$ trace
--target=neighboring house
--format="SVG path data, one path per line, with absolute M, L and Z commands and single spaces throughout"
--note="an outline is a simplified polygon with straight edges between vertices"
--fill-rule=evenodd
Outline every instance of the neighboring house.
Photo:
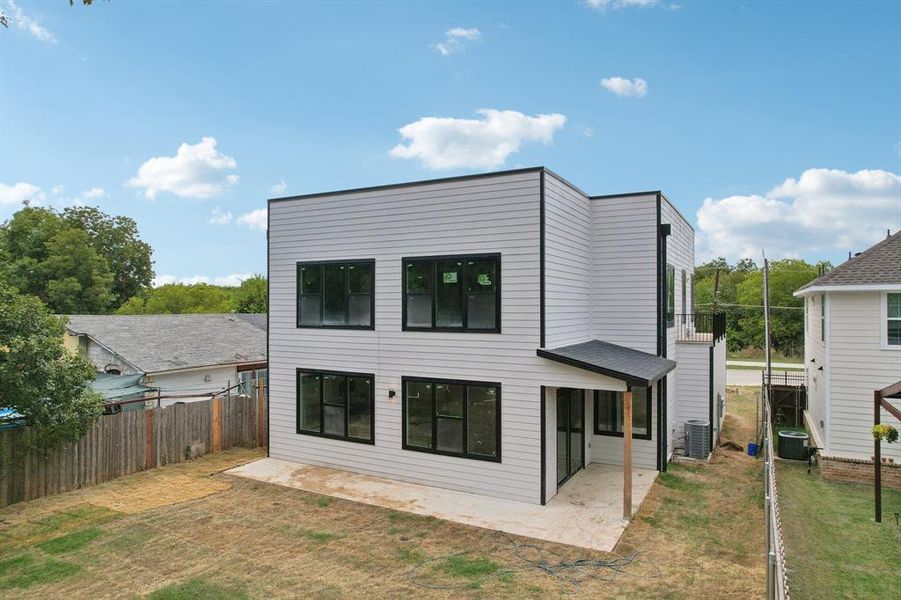
M 210 394 L 233 388 L 232 393 L 250 393 L 249 382 L 257 377 L 266 378 L 266 315 L 228 314 L 163 314 L 157 315 L 69 315 L 64 343 L 71 350 L 83 353 L 95 366 L 100 375 L 94 385 L 110 403 L 139 397 L 151 390 L 162 397 L 163 407 L 175 402 L 208 398 Z M 140 376 L 117 379 L 109 375 Z M 241 382 L 246 389 L 233 387 Z
M 805 362 L 807 374 L 808 404 L 805 419 L 815 444 L 826 461 L 826 475 L 835 475 L 838 468 L 850 474 L 856 469 L 852 464 L 869 463 L 871 467 L 858 469 L 861 479 L 872 478 L 873 436 L 873 392 L 901 380 L 901 232 L 898 232 L 799 289 L 794 295 L 805 299 Z M 901 464 L 901 444 L 883 444 L 882 456 Z M 901 426 L 896 420 L 883 410 L 882 422 Z M 841 459 L 847 464 L 839 465 L 828 458 Z M 901 472 L 897 476 L 901 485 Z
M 591 197 L 545 168 L 518 170 L 275 199 L 269 202 L 270 457 L 533 503 L 544 503 L 588 462 L 623 464 L 623 392 L 633 391 L 633 467 L 663 470 L 681 442 L 683 420 L 698 417 L 721 422 L 716 399 L 726 393 L 723 333 L 700 333 L 690 312 L 694 248 L 694 230 L 661 192 Z M 681 327 L 686 343 L 676 339 Z

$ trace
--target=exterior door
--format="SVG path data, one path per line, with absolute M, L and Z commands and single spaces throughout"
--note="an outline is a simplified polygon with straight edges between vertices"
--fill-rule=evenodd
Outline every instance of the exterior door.
M 564 483 L 576 473 L 584 467 L 584 394 L 583 390 L 568 388 L 559 388 L 557 392 L 557 481 L 558 487 Z

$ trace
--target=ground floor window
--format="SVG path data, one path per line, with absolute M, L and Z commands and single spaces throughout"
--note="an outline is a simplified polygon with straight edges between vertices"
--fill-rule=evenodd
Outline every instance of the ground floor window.
M 594 433 L 600 435 L 623 436 L 623 392 L 603 391 L 595 391 L 594 402 L 595 424 Z M 632 391 L 632 423 L 634 439 L 651 439 L 651 387 L 634 387 Z
M 403 445 L 404 449 L 451 455 L 485 460 L 500 461 L 500 384 L 480 382 L 414 378 L 403 378 Z
M 297 369 L 297 434 L 315 435 L 365 443 L 373 443 L 374 413 L 374 375 L 353 373 L 322 371 L 309 371 Z

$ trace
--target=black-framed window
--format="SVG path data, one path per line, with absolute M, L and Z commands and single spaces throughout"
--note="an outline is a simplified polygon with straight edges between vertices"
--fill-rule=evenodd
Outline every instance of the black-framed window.
M 297 418 L 296 429 L 298 434 L 313 435 L 370 444 L 374 443 L 374 375 L 354 373 L 297 369 L 296 374 Z
M 595 435 L 623 436 L 623 405 L 624 393 L 611 391 L 594 391 L 594 431 Z M 652 439 L 651 417 L 652 411 L 650 387 L 633 387 L 632 392 L 632 417 L 633 439 L 643 439 L 648 440 Z
M 403 329 L 414 331 L 459 331 L 499 333 L 501 326 L 501 259 L 500 254 L 403 258 Z
M 821 297 L 821 313 L 820 317 L 821 331 L 821 341 L 826 341 L 826 297 L 824 293 Z
M 304 262 L 297 263 L 297 327 L 368 329 L 374 329 L 374 286 L 375 260 L 354 260 L 356 261 Z
M 501 458 L 501 388 L 499 383 L 478 382 L 454 380 L 411 378 L 404 377 L 402 381 L 403 415 L 403 449 L 500 462 Z
M 682 269 L 681 272 L 681 310 L 682 314 L 681 319 L 682 324 L 686 324 L 687 312 L 687 275 L 686 270 Z
M 666 264 L 666 281 L 667 309 L 666 311 L 667 327 L 673 327 L 675 323 L 675 268 L 670 264 Z

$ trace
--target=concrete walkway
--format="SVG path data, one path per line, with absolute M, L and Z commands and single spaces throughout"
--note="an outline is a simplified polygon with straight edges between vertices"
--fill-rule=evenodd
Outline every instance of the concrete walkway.
M 622 517 L 622 495 L 623 475 L 621 466 L 591 464 L 565 484 L 545 506 L 494 498 L 345 471 L 302 464 L 271 458 L 266 458 L 229 470 L 229 474 L 354 501 L 534 538 L 608 552 L 612 551 L 628 523 Z M 655 470 L 634 469 L 633 474 L 633 515 L 650 489 L 657 475 Z

